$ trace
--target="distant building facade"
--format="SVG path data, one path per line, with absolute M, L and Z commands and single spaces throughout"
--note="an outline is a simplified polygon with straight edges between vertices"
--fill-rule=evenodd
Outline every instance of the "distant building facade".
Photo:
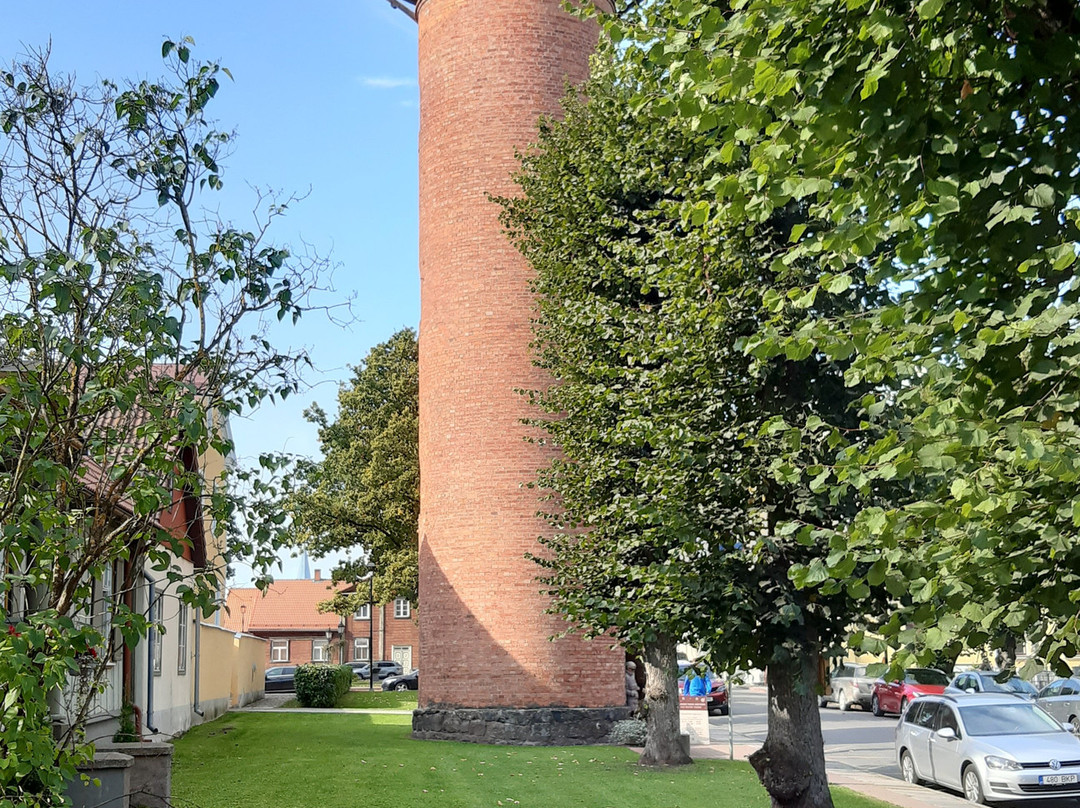
M 313 579 L 277 580 L 264 593 L 254 588 L 230 589 L 222 625 L 234 631 L 251 634 L 266 640 L 266 667 L 299 665 L 313 662 L 334 664 L 388 660 L 399 662 L 406 671 L 419 666 L 419 634 L 417 609 L 408 599 L 400 598 L 386 604 L 365 604 L 356 612 L 343 618 L 336 614 L 319 612 L 318 604 L 338 594 L 352 591 L 353 585 L 323 579 L 320 570 L 316 570 Z

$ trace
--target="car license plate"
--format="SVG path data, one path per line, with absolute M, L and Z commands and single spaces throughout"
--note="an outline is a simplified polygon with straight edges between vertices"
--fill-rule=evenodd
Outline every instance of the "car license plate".
M 1057 785 L 1076 784 L 1078 781 L 1078 774 L 1062 774 L 1060 775 L 1043 775 L 1039 777 L 1039 785 Z

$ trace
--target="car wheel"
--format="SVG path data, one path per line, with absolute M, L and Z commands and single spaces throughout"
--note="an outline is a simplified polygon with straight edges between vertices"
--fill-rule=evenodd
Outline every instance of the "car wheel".
M 871 705 L 871 710 L 874 716 L 881 717 L 885 714 L 881 707 L 878 696 L 876 693 L 872 696 Z
M 912 757 L 908 751 L 904 750 L 901 755 L 900 762 L 900 766 L 903 779 L 908 783 L 914 785 L 918 785 L 922 782 L 917 773 L 915 767 Z
M 848 698 L 845 690 L 841 689 L 838 695 L 838 707 L 840 711 L 845 712 L 850 710 L 851 704 Z
M 901 699 L 900 706 L 900 713 L 901 715 L 905 712 L 908 702 L 907 698 L 905 697 Z
M 828 696 L 819 696 L 819 708 L 827 708 L 829 701 Z
M 723 705 L 720 709 L 720 714 L 723 716 L 728 716 L 730 713 L 730 707 L 727 705 Z
M 393 689 L 396 691 L 406 691 L 410 689 L 406 682 L 400 682 L 395 685 Z
M 969 764 L 964 770 L 962 774 L 962 785 L 965 798 L 970 802 L 977 804 L 985 804 L 986 800 L 980 778 L 977 771 L 974 766 Z
M 1068 720 L 1072 725 L 1074 734 L 1080 734 L 1080 716 L 1073 716 Z

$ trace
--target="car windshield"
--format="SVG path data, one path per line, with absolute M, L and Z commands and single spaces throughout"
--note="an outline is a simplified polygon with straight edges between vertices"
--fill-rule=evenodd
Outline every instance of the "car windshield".
M 1017 677 L 1012 677 L 1004 682 L 999 682 L 995 680 L 993 676 L 983 676 L 982 680 L 986 689 L 990 691 L 1000 691 L 1034 696 L 1037 692 L 1031 684 Z
M 905 671 L 905 682 L 909 684 L 930 685 L 939 685 L 944 686 L 949 684 L 949 680 L 943 672 L 933 669 L 912 668 Z
M 990 704 L 961 706 L 960 713 L 965 727 L 969 735 L 977 736 L 1039 734 L 1063 732 L 1062 727 L 1044 711 L 1033 705 L 1024 703 L 1014 704 Z

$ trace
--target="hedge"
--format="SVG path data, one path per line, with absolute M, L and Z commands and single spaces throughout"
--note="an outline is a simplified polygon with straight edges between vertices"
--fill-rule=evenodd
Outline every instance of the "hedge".
M 335 666 L 320 664 L 306 664 L 298 667 L 295 672 L 295 688 L 296 696 L 301 706 L 308 707 L 328 708 L 337 706 L 343 695 L 349 691 L 353 677 L 353 670 L 347 666 Z

